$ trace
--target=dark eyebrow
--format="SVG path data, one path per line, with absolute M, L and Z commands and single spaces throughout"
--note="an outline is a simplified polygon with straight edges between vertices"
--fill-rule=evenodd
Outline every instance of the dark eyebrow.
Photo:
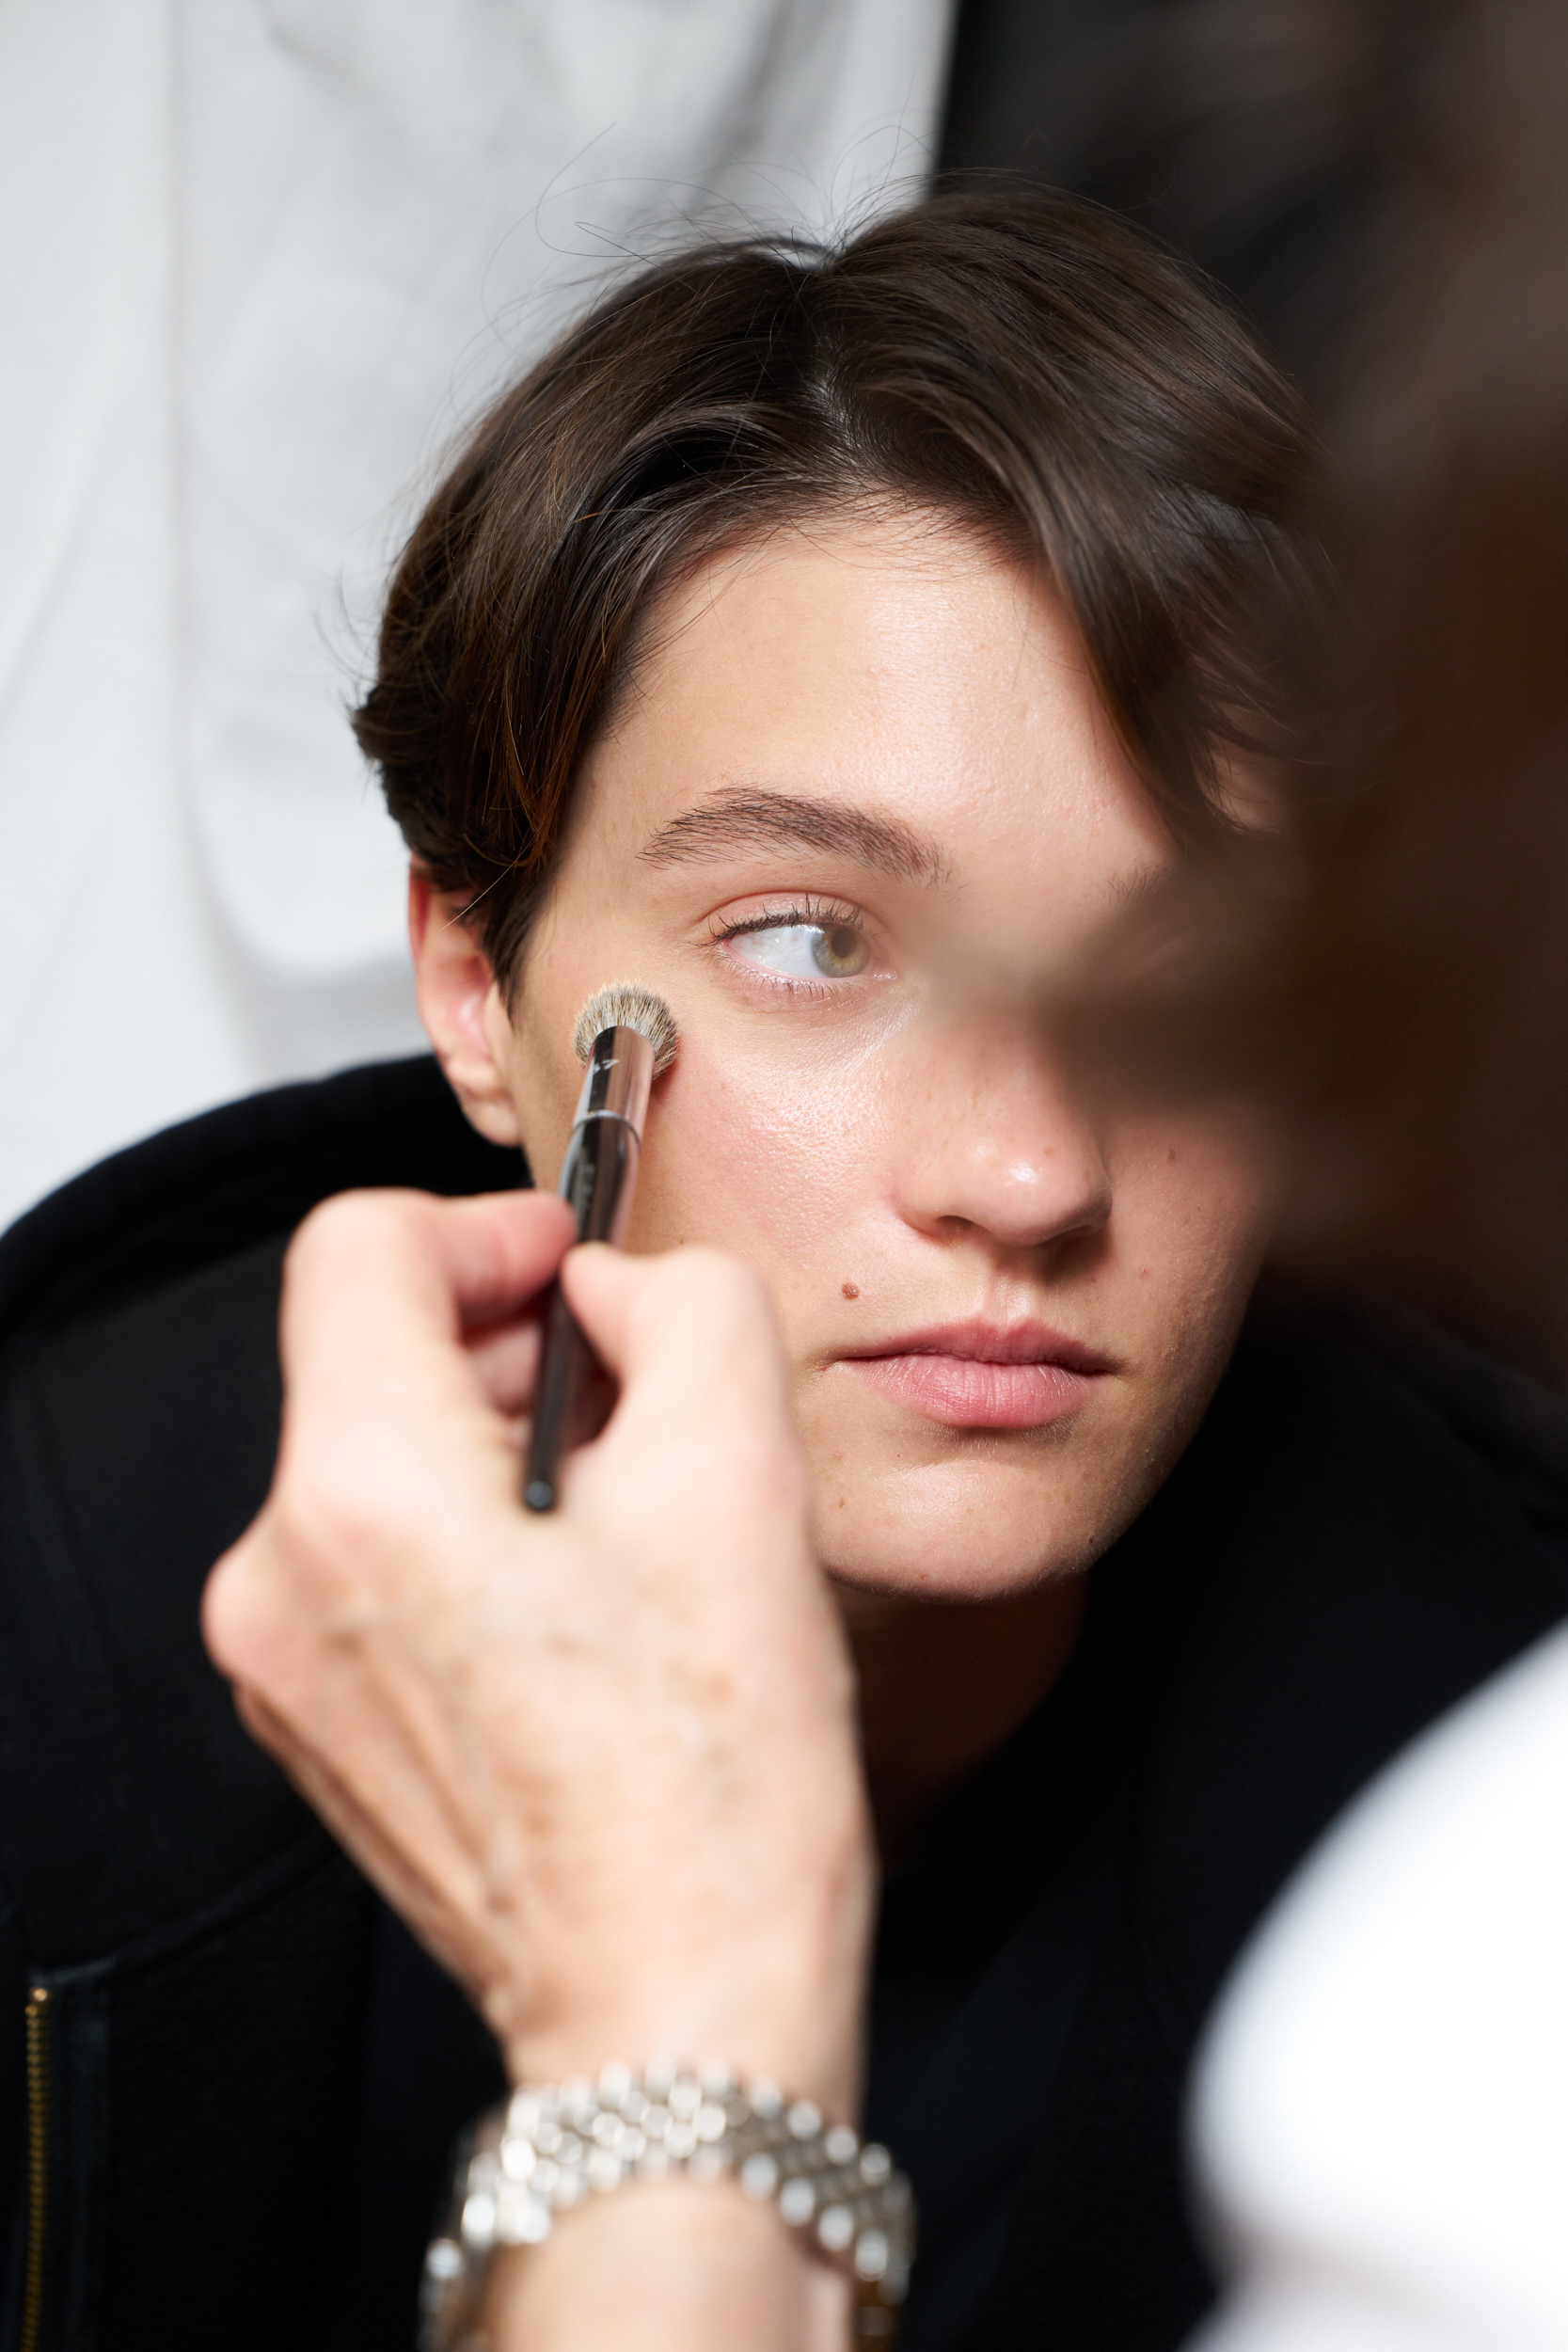
M 792 846 L 825 851 L 903 881 L 929 882 L 942 879 L 945 864 L 936 843 L 901 820 L 836 801 L 819 801 L 760 788 L 725 787 L 671 821 L 653 836 L 640 854 L 652 865 L 666 865 L 720 858 L 730 852 L 761 845 Z

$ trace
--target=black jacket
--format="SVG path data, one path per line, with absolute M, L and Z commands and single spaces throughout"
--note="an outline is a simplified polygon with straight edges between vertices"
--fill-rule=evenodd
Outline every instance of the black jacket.
M 314 1200 L 354 1184 L 409 1184 L 455 1194 L 515 1183 L 520 1167 L 467 1130 L 432 1063 L 420 1060 L 283 1090 L 202 1118 L 104 1164 L 42 1205 L 0 1242 L 0 1961 L 7 2009 L 3 2209 L 13 2216 L 3 2344 L 20 2343 L 34 2296 L 34 2352 L 407 2346 L 417 2262 L 451 2134 L 499 2085 L 488 2039 L 241 1729 L 198 1639 L 197 1606 L 207 1568 L 258 1508 L 270 1474 L 279 1399 L 274 1321 L 285 1238 Z M 1194 2042 L 1236 1951 L 1299 1857 L 1357 1788 L 1402 1742 L 1568 1609 L 1568 1472 L 1557 1418 L 1529 1390 L 1458 1353 L 1371 1337 L 1318 1310 L 1257 1312 L 1202 1431 L 1160 1498 L 1095 1574 L 1086 1636 L 1058 1692 L 934 1831 L 926 1860 L 888 1889 L 876 2032 L 902 2059 L 873 2072 L 930 2217 L 927 2307 L 911 2311 L 911 2347 L 1037 2342 L 1059 2352 L 1159 2352 L 1177 2344 L 1211 2291 L 1182 2205 L 1178 2114 Z M 987 2304 L 939 2309 L 961 2242 L 995 2269 Z

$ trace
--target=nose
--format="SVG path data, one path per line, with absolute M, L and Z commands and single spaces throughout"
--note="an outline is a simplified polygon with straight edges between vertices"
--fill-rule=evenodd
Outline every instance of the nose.
M 972 1230 L 1007 1249 L 1036 1249 L 1094 1233 L 1105 1226 L 1111 1212 L 1111 1187 L 1106 1161 L 1092 1120 L 1072 1095 L 1041 1039 L 1032 1030 L 963 1021 L 924 1037 L 906 1096 L 909 1117 L 897 1168 L 898 1206 L 907 1222 L 933 1238 Z

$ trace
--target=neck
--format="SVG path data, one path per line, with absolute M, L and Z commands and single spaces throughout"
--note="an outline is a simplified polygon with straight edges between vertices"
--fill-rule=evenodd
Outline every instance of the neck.
M 1079 1632 L 1086 1598 L 1086 1579 L 1078 1574 L 1003 1600 L 947 1603 L 838 1589 L 859 1677 L 863 1754 L 883 1860 L 895 1861 L 908 1850 L 930 1807 L 980 1766 L 1027 1716 L 1064 1670 Z

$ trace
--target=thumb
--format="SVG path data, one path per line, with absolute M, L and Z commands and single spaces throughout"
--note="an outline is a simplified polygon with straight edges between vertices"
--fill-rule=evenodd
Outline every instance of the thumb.
M 706 1248 L 684 1248 L 653 1258 L 634 1258 L 598 1243 L 577 1248 L 565 1258 L 561 1279 L 568 1304 L 603 1361 L 628 1395 L 654 1386 L 670 1414 L 711 1409 L 720 1396 L 738 1394 L 750 1409 L 783 1406 L 785 1391 L 782 1346 L 767 1293 L 756 1275 L 742 1263 Z
M 632 1258 L 600 1245 L 588 1245 L 568 1255 L 561 1275 L 567 1303 L 621 1389 L 619 1400 L 600 1438 L 574 1457 L 573 1483 L 586 1473 L 594 1490 L 608 1492 L 619 1478 L 648 1499 L 656 1487 L 668 1508 L 689 1515 L 703 1496 L 710 1512 L 747 1495 L 792 1520 L 803 1511 L 804 1479 L 792 1418 L 782 1346 L 768 1295 L 753 1271 L 714 1251 L 684 1248 L 657 1258 Z

